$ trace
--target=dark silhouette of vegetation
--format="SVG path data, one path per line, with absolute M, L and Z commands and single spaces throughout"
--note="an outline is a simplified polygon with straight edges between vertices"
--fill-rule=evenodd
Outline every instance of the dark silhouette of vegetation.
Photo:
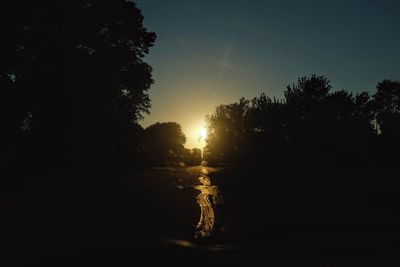
M 66 256 L 57 257 L 65 247 L 79 252 L 83 241 L 90 240 L 100 246 L 127 240 L 137 243 L 132 259 L 141 256 L 137 249 L 142 247 L 144 255 L 154 254 L 158 250 L 144 248 L 139 240 L 147 238 L 154 229 L 151 225 L 160 222 L 169 215 L 160 210 L 159 196 L 140 186 L 144 181 L 141 176 L 132 177 L 144 169 L 157 165 L 189 166 L 201 164 L 201 150 L 184 148 L 185 138 L 179 125 L 175 123 L 159 123 L 144 129 L 138 124 L 145 114 L 150 112 L 150 101 L 148 91 L 152 83 L 152 68 L 144 60 L 156 39 L 155 33 L 148 31 L 144 26 L 141 12 L 132 1 L 118 0 L 95 1 L 81 0 L 60 2 L 50 1 L 8 1 L 1 2 L 0 15 L 0 29 L 3 37 L 0 46 L 1 127 L 2 131 L 0 158 L 1 185 L 2 231 L 2 263 L 10 258 L 11 266 L 27 263 L 30 267 L 36 261 L 46 260 L 55 257 L 56 265 L 70 265 Z M 79 260 L 89 256 L 83 252 L 71 265 L 88 265 Z M 97 265 L 103 265 L 102 253 L 92 258 Z M 119 257 L 113 257 L 111 265 L 118 265 Z M 125 177 L 131 175 L 127 187 Z M 134 206 L 135 212 L 125 212 Z
M 229 243 L 226 255 L 224 246 L 207 246 L 210 239 L 198 246 L 185 241 L 187 225 L 194 226 L 195 189 L 204 194 L 200 208 L 212 208 L 217 202 L 208 198 L 222 190 L 227 208 L 215 209 L 215 216 L 226 215 L 227 229 L 221 217 L 215 217 L 222 236 L 231 229 L 236 243 L 245 240 L 243 249 L 239 243 L 238 252 L 249 251 L 244 259 L 260 250 L 247 249 L 248 237 L 256 239 L 271 251 L 276 237 L 285 251 L 294 235 L 318 237 L 334 236 L 339 232 L 349 240 L 364 227 L 375 236 L 383 236 L 379 229 L 389 229 L 391 238 L 400 235 L 386 225 L 399 225 L 398 207 L 400 192 L 398 154 L 400 150 L 400 81 L 384 80 L 378 83 L 375 94 L 364 92 L 355 94 L 345 90 L 334 90 L 325 76 L 301 77 L 296 83 L 288 85 L 281 100 L 263 94 L 250 100 L 242 98 L 236 103 L 218 106 L 213 114 L 209 115 L 207 144 L 203 152 L 208 165 L 229 167 L 219 173 L 213 168 L 150 168 L 156 166 L 186 167 L 202 164 L 202 150 L 184 148 L 186 138 L 180 125 L 174 122 L 156 123 L 144 129 L 138 123 L 150 109 L 149 89 L 153 82 L 152 69 L 144 60 L 157 36 L 143 27 L 143 15 L 133 2 L 122 0 L 97 1 L 85 0 L 63 1 L 6 1 L 0 9 L 0 29 L 3 36 L 0 46 L 0 70 L 2 139 L 0 154 L 2 181 L 0 202 L 4 224 L 2 236 L 9 259 L 26 258 L 28 263 L 40 256 L 80 249 L 91 242 L 96 256 L 86 255 L 81 257 L 103 264 L 101 254 L 112 244 L 109 267 L 119 259 L 120 247 L 114 244 L 135 244 L 123 249 L 125 259 L 148 259 L 161 251 L 160 255 L 177 258 L 183 256 L 177 245 L 185 249 L 185 256 L 190 260 L 207 257 L 232 255 Z M 316 223 L 324 226 L 323 236 L 315 230 Z M 160 247 L 148 243 L 160 239 Z M 80 263 L 78 254 L 71 265 Z M 182 230 L 171 227 L 179 224 Z M 268 222 L 259 217 L 268 216 Z M 296 244 L 292 250 L 300 251 Z M 185 198 L 177 193 L 185 192 Z
M 376 120 L 379 126 L 381 133 L 386 136 L 399 137 L 400 135 L 400 81 L 383 80 L 377 84 L 377 92 L 374 96 L 374 99 L 376 107 Z
M 314 75 L 310 77 L 302 77 L 294 84 L 288 86 L 284 93 L 284 99 L 278 100 L 269 98 L 264 94 L 251 100 L 242 99 L 237 103 L 217 107 L 215 113 L 208 117 L 209 133 L 205 154 L 208 162 L 214 165 L 226 165 L 251 162 L 255 165 L 265 161 L 287 162 L 284 164 L 304 164 L 312 159 L 313 167 L 337 165 L 342 166 L 356 164 L 369 164 L 375 156 L 377 140 L 382 137 L 387 139 L 398 135 L 399 119 L 399 82 L 387 80 L 380 82 L 377 87 L 377 93 L 371 97 L 368 91 L 354 94 L 344 90 L 334 92 L 327 77 Z
M 226 203 L 231 203 L 231 217 L 234 222 L 237 210 L 245 209 L 243 218 L 235 221 L 237 229 L 246 229 L 246 236 L 255 236 L 266 231 L 265 236 L 266 240 L 277 229 L 289 224 L 291 231 L 310 236 L 314 235 L 326 236 L 339 234 L 349 236 L 357 234 L 362 236 L 383 235 L 385 230 L 396 236 L 397 232 L 390 224 L 399 221 L 397 214 L 399 199 L 398 161 L 399 141 L 399 81 L 385 80 L 378 83 L 376 93 L 371 96 L 367 91 L 355 94 L 345 90 L 333 91 L 329 81 L 325 76 L 313 76 L 300 78 L 297 83 L 288 86 L 284 93 L 284 99 L 272 99 L 264 94 L 251 100 L 242 99 L 237 103 L 218 106 L 213 114 L 208 117 L 208 127 L 209 131 L 204 156 L 209 165 L 230 167 L 217 178 L 223 188 L 228 188 L 224 194 Z M 267 222 L 259 219 L 260 210 L 268 212 Z M 362 219 L 365 227 L 354 228 Z M 268 227 L 275 230 L 268 231 Z
M 180 125 L 174 122 L 168 122 L 166 123 L 157 123 L 147 127 L 144 131 L 144 138 L 143 149 L 147 163 L 151 166 L 181 166 L 179 167 L 198 165 L 201 163 L 201 149 L 186 149 L 184 145 L 186 141 L 186 137 L 183 132 Z
M 187 166 L 193 166 L 200 165 L 202 162 L 202 153 L 201 149 L 197 148 L 192 148 L 194 149 L 185 149 L 184 157 L 184 161 Z
M 150 102 L 147 91 L 152 83 L 151 68 L 143 59 L 155 41 L 155 34 L 146 30 L 143 26 L 143 17 L 135 4 L 129 1 L 93 1 L 79 0 L 60 3 L 52 1 L 8 1 L 2 4 L 0 20 L 1 33 L 8 38 L 3 38 L 1 43 L 0 82 L 2 89 L 2 123 L 5 136 L 2 140 L 1 162 L 14 163 L 27 169 L 71 168 L 88 169 L 117 166 L 128 158 L 136 155 L 139 142 L 135 137 L 140 132 L 137 122 L 150 108 Z
M 186 138 L 179 124 L 172 122 L 166 123 L 157 123 L 152 125 L 145 129 L 145 134 L 146 154 L 149 159 L 152 165 L 168 164 L 168 162 L 179 162 L 182 156 L 182 152 L 184 149 L 184 145 Z

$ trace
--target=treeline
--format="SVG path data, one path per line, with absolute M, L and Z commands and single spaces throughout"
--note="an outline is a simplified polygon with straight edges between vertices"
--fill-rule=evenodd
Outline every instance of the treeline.
M 175 122 L 167 122 L 163 123 L 156 123 L 145 128 L 135 122 L 122 129 L 115 129 L 120 139 L 115 138 L 110 149 L 106 147 L 111 143 L 97 143 L 99 147 L 106 146 L 102 150 L 99 148 L 88 152 L 84 147 L 80 150 L 70 150 L 62 149 L 61 144 L 51 143 L 56 146 L 52 148 L 48 147 L 49 143 L 37 143 L 38 141 L 29 130 L 23 138 L 24 143 L 19 143 L 11 148 L 14 155 L 8 158 L 2 162 L 4 168 L 10 170 L 16 174 L 45 174 L 46 172 L 63 174 L 77 171 L 94 173 L 107 171 L 115 173 L 121 172 L 126 173 L 156 166 L 169 166 L 178 167 L 193 166 L 201 164 L 202 160 L 202 155 L 201 150 L 197 148 L 189 149 L 184 147 L 186 138 L 179 124 Z M 73 158 L 71 157 L 75 154 L 68 154 L 75 151 L 86 154 Z M 48 153 L 51 148 L 52 153 Z M 71 140 L 72 143 L 77 140 Z
M 119 140 L 118 146 L 114 146 L 112 152 L 113 157 L 105 163 L 112 172 L 120 171 L 125 172 L 156 166 L 172 166 L 179 167 L 192 166 L 201 164 L 202 160 L 201 150 L 196 148 L 192 149 L 184 148 L 186 138 L 179 123 L 173 122 L 166 122 L 160 123 L 158 122 L 145 128 L 138 124 L 133 124 L 128 128 L 124 129 L 120 129 L 119 133 L 123 133 L 127 138 Z
M 31 174 L 79 172 L 101 173 L 105 170 L 120 171 L 142 168 L 146 166 L 179 162 L 183 164 L 198 164 L 199 150 L 190 151 L 183 148 L 184 139 L 180 133 L 176 135 L 177 140 L 167 136 L 170 131 L 180 132 L 180 126 L 173 124 L 160 124 L 144 129 L 138 124 L 145 114 L 150 112 L 150 102 L 148 91 L 152 83 L 152 68 L 143 60 L 156 40 L 155 32 L 149 32 L 143 25 L 143 15 L 133 2 L 125 0 L 89 2 L 84 0 L 68 1 L 61 4 L 50 1 L 35 2 L 23 0 L 21 1 L 6 1 L 0 11 L 0 29 L 4 37 L 0 45 L 1 128 L 2 132 L 0 157 L 1 171 L 7 173 L 4 177 L 21 172 Z
M 206 149 L 203 153 L 208 164 L 229 167 L 213 176 L 213 181 L 223 189 L 227 216 L 233 229 L 250 237 L 261 236 L 268 239 L 275 235 L 280 237 L 297 235 L 325 237 L 350 236 L 391 236 L 396 233 L 399 220 L 398 213 L 398 204 L 400 200 L 399 160 L 400 142 L 400 81 L 384 80 L 378 83 L 374 93 L 362 92 L 354 94 L 348 91 L 333 91 L 327 77 L 314 75 L 298 79 L 297 83 L 287 86 L 283 99 L 272 99 L 264 94 L 251 100 L 242 99 L 236 103 L 218 106 L 214 113 L 208 117 L 209 130 Z
M 364 92 L 354 94 L 345 90 L 333 91 L 329 80 L 323 76 L 312 75 L 311 77 L 302 77 L 295 83 L 287 86 L 283 99 L 270 98 L 264 94 L 251 100 L 242 98 L 239 102 L 227 105 L 219 105 L 213 114 L 208 117 L 208 136 L 205 151 L 205 159 L 210 165 L 251 166 L 261 165 L 276 168 L 288 167 L 325 168 L 341 168 L 370 167 L 396 168 L 400 141 L 400 81 L 384 80 L 378 83 L 375 94 Z

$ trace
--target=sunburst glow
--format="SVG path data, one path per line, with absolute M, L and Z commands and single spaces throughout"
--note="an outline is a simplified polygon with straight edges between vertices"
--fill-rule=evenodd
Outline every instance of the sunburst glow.
M 187 143 L 186 141 L 185 147 L 190 148 L 197 148 L 202 149 L 204 148 L 206 144 L 206 140 L 208 135 L 207 130 L 207 125 L 205 121 L 201 119 L 193 119 L 191 123 L 184 131 L 187 138 Z
M 205 141 L 207 137 L 207 129 L 204 127 L 202 127 L 199 134 L 200 138 L 201 141 Z

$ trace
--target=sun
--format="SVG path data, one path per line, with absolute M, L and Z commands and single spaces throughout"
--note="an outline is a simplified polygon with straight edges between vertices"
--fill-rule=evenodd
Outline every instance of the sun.
M 197 148 L 202 149 L 206 146 L 208 135 L 208 130 L 207 132 L 208 127 L 207 123 L 203 120 L 197 119 L 199 120 L 193 120 L 187 129 L 186 133 L 187 139 L 186 147 L 189 148 Z
M 200 130 L 199 137 L 201 138 L 198 138 L 202 141 L 205 141 L 207 137 L 207 129 L 204 127 L 203 126 Z

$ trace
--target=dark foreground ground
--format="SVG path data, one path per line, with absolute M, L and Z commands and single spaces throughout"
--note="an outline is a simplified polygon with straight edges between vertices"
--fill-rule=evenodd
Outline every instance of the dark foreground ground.
M 94 178 L 83 177 L 86 182 L 82 183 L 75 179 L 47 177 L 39 183 L 30 177 L 26 178 L 23 186 L 17 186 L 3 190 L 0 198 L 1 222 L 2 266 L 150 266 L 162 264 L 184 266 L 225 266 L 400 266 L 400 215 L 389 193 L 385 196 L 374 191 L 355 197 L 350 194 L 340 193 L 340 197 L 332 197 L 332 190 L 311 193 L 278 184 L 261 173 L 239 172 L 229 169 L 220 170 L 198 166 L 184 169 L 160 168 L 128 176 L 111 177 L 107 175 L 98 175 Z M 220 201 L 212 204 L 215 215 L 212 236 L 204 238 L 195 238 L 196 229 L 200 216 L 200 208 L 196 200 L 200 192 L 194 187 L 201 184 L 198 178 L 203 175 L 210 176 L 212 185 L 218 185 Z M 254 183 L 256 175 L 262 177 L 262 182 Z M 382 205 L 382 198 L 386 199 L 388 206 Z

